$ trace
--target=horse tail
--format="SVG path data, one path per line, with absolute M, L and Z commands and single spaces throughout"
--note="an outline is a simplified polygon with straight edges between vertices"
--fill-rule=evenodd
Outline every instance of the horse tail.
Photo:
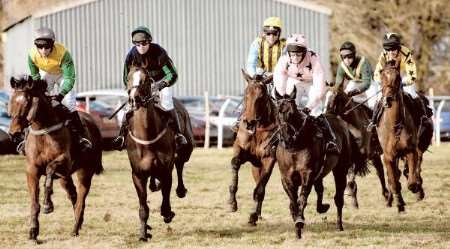
M 89 161 L 90 165 L 92 165 L 94 173 L 97 175 L 101 174 L 104 170 L 102 163 L 102 158 L 103 146 L 102 137 L 99 129 L 92 118 L 88 113 L 82 112 L 78 112 L 80 115 L 85 124 L 85 129 L 89 130 L 88 131 L 89 136 L 93 145 L 93 147 Z
M 367 175 L 370 171 L 367 162 L 367 157 L 361 153 L 360 149 L 354 137 L 350 134 L 349 134 L 351 138 L 350 141 L 351 145 L 352 155 L 354 166 L 354 173 L 357 175 L 362 177 Z

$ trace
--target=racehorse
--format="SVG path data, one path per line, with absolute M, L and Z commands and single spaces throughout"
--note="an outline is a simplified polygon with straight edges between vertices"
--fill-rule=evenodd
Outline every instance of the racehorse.
M 188 142 L 189 143 L 176 152 L 175 139 L 175 131 L 168 124 L 168 115 L 160 105 L 158 92 L 152 88 L 154 82 L 145 69 L 138 67 L 132 67 L 128 75 L 128 81 L 127 86 L 129 93 L 129 101 L 132 111 L 129 123 L 129 131 L 126 140 L 126 146 L 132 171 L 132 177 L 140 203 L 139 214 L 141 224 L 140 229 L 140 240 L 147 241 L 152 235 L 146 232 L 150 228 L 147 224 L 149 216 L 149 208 L 147 204 L 147 189 L 146 187 L 149 177 L 154 177 L 159 180 L 162 194 L 162 203 L 160 213 L 163 217 L 165 223 L 170 223 L 175 215 L 171 208 L 170 201 L 170 195 L 172 184 L 172 174 L 174 162 L 177 170 L 178 180 L 178 186 L 176 192 L 180 198 L 184 197 L 187 191 L 184 186 L 182 172 L 184 163 L 188 161 L 193 150 L 193 140 L 192 129 L 188 113 L 180 102 L 174 99 L 174 105 L 180 116 L 181 128 Z
M 28 134 L 25 143 L 26 169 L 28 188 L 31 199 L 31 227 L 29 233 L 29 239 L 36 241 L 39 233 L 39 222 L 38 217 L 40 212 L 39 195 L 39 180 L 42 175 L 46 176 L 45 181 L 44 214 L 53 212 L 53 204 L 51 197 L 53 190 L 53 179 L 59 178 L 61 185 L 65 190 L 73 206 L 75 217 L 75 224 L 72 232 L 72 236 L 78 236 L 83 223 L 85 201 L 90 189 L 93 174 L 100 174 L 103 170 L 102 161 L 102 148 L 100 131 L 88 114 L 80 112 L 83 124 L 87 131 L 88 138 L 92 142 L 93 148 L 85 153 L 81 153 L 72 138 L 73 136 L 69 130 L 66 111 L 57 107 L 53 107 L 50 99 L 46 94 L 47 83 L 42 80 L 34 80 L 27 76 L 19 78 L 11 78 L 10 82 L 13 90 L 8 107 L 8 111 L 12 119 L 9 131 L 12 137 L 28 128 Z M 77 173 L 78 185 L 76 189 L 71 176 L 75 172 Z
M 325 142 L 323 136 L 323 132 L 313 117 L 303 112 L 298 110 L 293 96 L 279 96 L 276 92 L 278 111 L 278 117 L 280 128 L 280 139 L 276 153 L 276 157 L 280 170 L 283 187 L 290 200 L 290 210 L 295 226 L 297 237 L 301 238 L 302 230 L 305 224 L 304 211 L 307 204 L 307 200 L 313 185 L 318 195 L 318 207 L 321 205 L 323 193 L 323 177 L 332 171 L 334 176 L 336 190 L 334 198 L 337 209 L 337 221 L 336 225 L 338 230 L 343 230 L 342 219 L 342 208 L 344 204 L 344 192 L 346 185 L 346 177 L 350 167 L 355 164 L 354 171 L 358 174 L 367 170 L 365 162 L 353 159 L 360 158 L 357 154 L 359 151 L 356 145 L 342 120 L 333 115 L 325 115 L 336 135 L 337 144 L 340 149 L 340 154 L 329 153 L 325 153 Z M 298 190 L 301 185 L 300 197 L 298 194 Z M 321 185 L 321 189 L 316 187 Z
M 351 97 L 344 92 L 343 88 L 332 85 L 327 93 L 326 102 L 325 113 L 332 115 L 336 115 L 344 120 L 348 125 L 350 133 L 355 137 L 361 153 L 365 158 L 370 160 L 375 168 L 380 182 L 382 195 L 387 200 L 389 192 L 386 185 L 382 161 L 381 160 L 381 156 L 377 152 L 375 143 L 377 143 L 376 137 L 372 137 L 372 133 L 367 131 L 367 127 L 369 122 L 369 119 L 372 115 L 371 110 L 365 105 L 354 102 Z M 355 179 L 356 175 L 351 168 L 348 177 L 347 189 L 348 189 L 352 198 L 352 203 L 354 207 L 359 207 L 357 196 L 357 185 Z
M 243 76 L 247 83 L 245 91 L 244 102 L 245 109 L 242 116 L 236 138 L 233 145 L 233 156 L 231 161 L 232 175 L 232 180 L 229 189 L 230 194 L 229 201 L 230 209 L 233 213 L 238 209 L 237 204 L 236 193 L 238 189 L 238 174 L 241 165 L 248 161 L 253 165 L 252 171 L 254 179 L 256 185 L 253 194 L 253 198 L 255 206 L 249 217 L 249 224 L 256 225 L 257 220 L 261 215 L 262 204 L 264 199 L 266 185 L 271 175 L 276 160 L 273 152 L 271 152 L 274 135 L 277 127 L 276 122 L 276 108 L 267 90 L 267 86 L 272 80 L 272 76 L 265 78 L 260 76 L 252 77 L 242 70 Z
M 399 212 L 405 211 L 405 203 L 401 194 L 401 185 L 399 179 L 401 174 L 399 168 L 399 159 L 403 158 L 406 160 L 405 164 L 408 169 L 408 189 L 417 195 L 418 201 L 424 198 L 424 192 L 422 187 L 421 166 L 423 152 L 419 147 L 419 127 L 416 126 L 411 110 L 405 107 L 405 99 L 407 98 L 401 87 L 401 79 L 399 69 L 400 62 L 398 61 L 389 61 L 382 70 L 381 75 L 382 96 L 381 103 L 383 108 L 376 128 L 378 136 L 383 152 L 383 160 L 387 171 L 390 190 L 388 205 L 390 205 L 395 198 Z

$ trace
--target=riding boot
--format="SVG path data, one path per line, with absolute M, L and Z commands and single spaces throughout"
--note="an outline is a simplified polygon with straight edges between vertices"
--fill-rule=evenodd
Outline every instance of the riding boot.
M 92 149 L 92 145 L 91 141 L 87 138 L 85 130 L 80 118 L 80 117 L 77 111 L 73 111 L 75 112 L 70 113 L 70 123 L 69 127 L 72 133 L 75 137 L 80 147 L 82 152 L 85 152 L 91 149 Z
M 370 123 L 368 125 L 367 130 L 368 132 L 372 132 L 373 130 L 377 125 L 377 118 L 381 109 L 381 101 L 377 101 L 376 105 L 375 103 L 375 108 L 372 114 L 372 117 Z
M 181 129 L 181 125 L 179 117 L 177 112 L 176 109 L 174 109 L 170 111 L 170 113 L 174 121 L 174 125 L 176 134 L 175 138 L 176 146 L 176 150 L 179 151 L 183 145 L 185 145 L 188 143 L 184 135 L 182 134 Z
M 420 111 L 420 116 L 421 114 L 420 120 L 420 124 L 424 127 L 433 127 L 433 122 L 429 116 L 427 114 L 427 108 L 425 104 L 421 98 L 419 97 L 418 97 L 413 100 L 417 103 L 416 104 L 417 107 Z
M 125 138 L 128 132 L 128 121 L 132 114 L 132 111 L 128 111 L 124 116 L 122 120 L 122 122 L 118 136 L 113 139 L 112 144 L 113 149 L 121 151 L 124 148 L 125 144 Z
M 340 152 L 340 150 L 337 144 L 337 140 L 333 130 L 332 129 L 328 121 L 325 116 L 321 115 L 320 114 L 320 119 L 321 119 L 324 126 L 324 134 L 327 142 L 326 147 L 326 152 L 329 153 L 339 154 Z

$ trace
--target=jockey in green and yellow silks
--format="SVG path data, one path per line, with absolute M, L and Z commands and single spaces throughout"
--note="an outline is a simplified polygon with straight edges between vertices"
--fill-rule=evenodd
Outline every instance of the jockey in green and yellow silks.
M 286 41 L 284 38 L 280 38 L 282 27 L 282 23 L 280 17 L 269 17 L 264 21 L 263 26 L 263 35 L 255 39 L 251 45 L 248 53 L 246 70 L 249 75 L 253 77 L 258 71 L 268 73 L 272 73 L 286 45 Z

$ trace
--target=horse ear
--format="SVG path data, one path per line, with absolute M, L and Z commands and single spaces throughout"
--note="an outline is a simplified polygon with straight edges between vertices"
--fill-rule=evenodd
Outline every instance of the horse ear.
M 272 82 L 273 80 L 273 74 L 270 75 L 263 80 L 263 82 L 264 84 L 268 84 Z
M 11 77 L 10 80 L 11 89 L 12 87 L 14 90 L 17 86 L 17 81 L 15 77 Z
M 31 107 L 27 116 L 27 120 L 30 122 L 35 119 L 38 107 L 39 102 L 39 98 L 37 97 L 33 97 L 32 99 L 32 103 Z
M 251 81 L 252 79 L 253 78 L 249 75 L 247 73 L 244 69 L 241 69 L 243 76 L 247 83 Z
M 279 100 L 283 98 L 278 92 L 275 88 L 275 92 L 274 90 L 275 94 L 275 100 Z

